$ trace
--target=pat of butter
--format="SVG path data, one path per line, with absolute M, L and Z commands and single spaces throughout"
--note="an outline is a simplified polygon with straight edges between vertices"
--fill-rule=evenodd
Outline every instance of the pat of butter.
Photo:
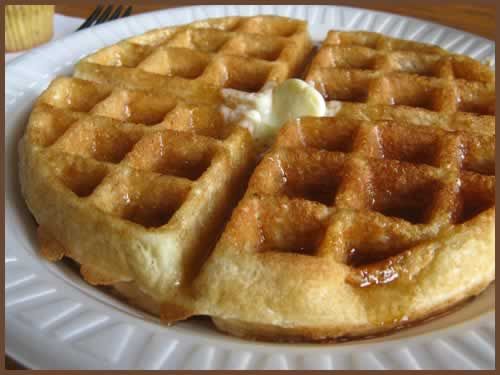
M 247 93 L 232 89 L 222 89 L 222 95 L 225 102 L 221 110 L 226 121 L 240 125 L 248 129 L 258 144 L 268 144 L 276 135 L 279 130 L 286 122 L 295 118 L 306 116 L 326 116 L 327 108 L 325 101 L 320 93 L 310 85 L 300 79 L 289 79 L 277 86 L 268 86 L 258 93 Z
M 289 79 L 278 86 L 274 89 L 272 97 L 272 109 L 269 121 L 271 126 L 278 128 L 289 120 L 300 117 L 309 116 L 324 116 L 326 111 L 326 106 L 325 101 L 321 94 L 315 89 L 304 81 L 297 79 Z

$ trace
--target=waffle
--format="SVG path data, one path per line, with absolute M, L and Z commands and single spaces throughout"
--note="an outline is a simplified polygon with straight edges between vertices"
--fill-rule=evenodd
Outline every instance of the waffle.
M 425 125 L 430 125 L 448 130 L 472 130 L 479 133 L 495 134 L 495 75 L 487 66 L 465 56 L 451 54 L 438 47 L 415 42 L 396 39 L 370 32 L 348 32 L 330 31 L 312 62 L 305 79 L 320 92 L 330 104 L 336 116 L 345 116 L 355 119 L 405 121 Z
M 215 324 L 221 329 L 240 336 L 270 340 L 320 340 L 329 338 L 366 336 L 396 328 L 448 309 L 451 305 L 483 290 L 494 278 L 494 197 L 495 187 L 494 166 L 494 136 L 481 136 L 414 125 L 383 121 L 370 122 L 339 118 L 302 118 L 282 129 L 274 148 L 261 162 L 253 174 L 245 197 L 235 211 L 222 237 L 195 284 L 206 313 L 214 317 Z
M 170 323 L 196 315 L 209 315 L 219 329 L 237 336 L 275 341 L 318 340 L 364 336 L 383 332 L 432 316 L 481 291 L 494 280 L 495 106 L 494 75 L 478 62 L 434 47 L 363 32 L 331 32 L 314 57 L 305 22 L 274 16 L 218 18 L 151 31 L 107 47 L 79 61 L 72 77 L 57 77 L 36 101 L 19 148 L 21 190 L 37 222 L 41 256 L 54 262 L 68 256 L 79 264 L 81 276 L 92 285 L 109 286 L 121 297 Z M 303 117 L 289 122 L 257 165 L 256 145 L 247 129 L 229 122 L 220 109 L 225 103 L 221 90 L 229 88 L 252 94 L 261 92 L 291 77 L 304 77 L 329 101 L 327 117 Z
M 195 97 L 198 102 L 217 100 L 221 88 L 230 88 L 250 92 L 257 92 L 270 82 L 280 82 L 290 77 L 298 75 L 304 70 L 307 58 L 312 50 L 312 45 L 305 22 L 274 16 L 259 16 L 257 17 L 230 17 L 197 22 L 184 26 L 159 29 L 103 49 L 81 61 L 75 68 L 75 77 L 136 89 L 143 89 L 154 92 L 167 90 L 179 96 Z
M 270 16 L 249 18 L 233 17 L 199 22 L 188 25 L 154 30 L 103 49 L 83 59 L 75 68 L 74 76 L 56 78 L 37 101 L 30 117 L 26 133 L 20 144 L 20 174 L 22 191 L 38 224 L 42 255 L 52 261 L 67 256 L 79 263 L 82 276 L 91 284 L 112 286 L 136 304 L 158 314 L 166 306 L 165 320 L 170 320 L 190 314 L 188 307 L 179 308 L 177 301 L 190 299 L 183 291 L 212 248 L 239 196 L 255 160 L 253 141 L 246 130 L 226 123 L 220 112 L 220 87 L 228 87 L 258 91 L 262 85 L 281 81 L 303 69 L 312 47 L 304 22 Z
M 495 102 L 494 76 L 486 67 L 471 59 L 450 54 L 438 47 L 389 38 L 376 33 L 331 31 L 311 63 L 306 78 L 328 100 L 329 117 L 296 119 L 282 129 L 273 147 L 256 168 L 245 196 L 235 211 L 220 241 L 194 284 L 200 301 L 199 311 L 211 316 L 219 329 L 241 337 L 276 341 L 326 340 L 379 334 L 431 317 L 484 290 L 495 278 L 494 232 L 495 202 Z
M 190 271 L 196 268 L 222 228 L 223 220 L 237 196 L 240 182 L 247 175 L 253 159 L 252 142 L 247 132 L 239 128 L 228 129 L 217 115 L 217 108 L 213 106 L 193 106 L 170 96 L 152 96 L 147 93 L 114 88 L 65 76 L 55 80 L 39 99 L 31 115 L 26 135 L 21 144 L 21 184 L 29 206 L 41 228 L 41 237 L 55 240 L 62 245 L 59 252 L 48 244 L 43 253 L 53 260 L 65 255 L 82 264 L 81 273 L 91 284 L 106 285 L 133 280 L 158 303 L 171 298 L 190 276 Z

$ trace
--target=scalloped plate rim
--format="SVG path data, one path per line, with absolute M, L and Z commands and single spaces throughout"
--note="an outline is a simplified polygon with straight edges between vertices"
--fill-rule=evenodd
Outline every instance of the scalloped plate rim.
M 249 351 L 253 354 L 254 365 L 258 365 L 259 356 L 269 359 L 274 358 L 273 354 L 265 356 L 264 351 L 271 348 L 280 348 L 280 353 L 276 355 L 284 361 L 287 367 L 290 362 L 296 364 L 299 357 L 298 351 L 308 350 L 315 355 L 325 355 L 334 361 L 342 357 L 347 357 L 346 353 L 357 346 L 365 354 L 373 355 L 375 362 L 380 361 L 379 353 L 387 353 L 389 348 L 399 346 L 406 350 L 417 347 L 421 347 L 424 343 L 428 343 L 432 340 L 445 341 L 451 337 L 460 336 L 462 332 L 475 332 L 481 329 L 489 330 L 488 334 L 492 333 L 494 338 L 494 309 L 463 321 L 456 322 L 449 326 L 438 328 L 432 331 L 418 333 L 408 337 L 383 339 L 377 342 L 365 341 L 351 342 L 347 345 L 336 345 L 292 344 L 258 343 L 246 341 L 234 342 L 233 338 L 221 336 L 214 338 L 209 336 L 201 346 L 206 349 L 214 355 L 228 352 L 232 355 L 231 350 L 240 352 Z M 16 68 L 22 67 L 37 54 L 44 55 L 52 49 L 59 48 L 69 41 L 94 33 L 98 35 L 126 24 L 131 31 L 130 19 L 139 20 L 151 18 L 156 24 L 159 16 L 165 15 L 167 19 L 163 24 L 168 25 L 177 23 L 169 16 L 182 12 L 191 13 L 182 18 L 198 19 L 194 9 L 205 8 L 209 13 L 211 9 L 222 8 L 218 4 L 209 6 L 187 6 L 146 13 L 104 24 L 84 31 L 78 34 L 73 34 L 54 42 L 41 47 L 35 51 L 27 53 L 7 64 L 5 68 L 6 87 L 6 95 L 5 100 L 6 108 L 26 99 L 23 92 L 20 96 L 15 96 L 7 103 L 10 96 L 7 92 L 7 88 L 11 86 L 7 79 L 7 73 L 14 74 Z M 363 20 L 364 15 L 374 14 L 383 17 L 393 17 L 406 20 L 416 24 L 426 25 L 462 36 L 467 40 L 476 40 L 488 47 L 484 49 L 489 51 L 491 45 L 494 56 L 495 46 L 494 42 L 486 38 L 453 28 L 441 25 L 437 23 L 380 11 L 372 11 L 366 9 L 342 6 L 314 5 L 315 9 L 333 8 L 338 12 L 353 12 L 362 13 L 357 21 Z M 133 326 L 135 330 L 151 331 L 157 324 L 148 320 L 142 320 L 124 311 L 114 308 L 113 303 L 109 304 L 98 298 L 94 306 L 101 313 L 108 310 L 110 321 L 107 326 L 117 323 L 124 322 Z M 8 250 L 17 257 L 16 263 L 23 260 L 27 263 L 33 262 L 38 263 L 39 260 L 32 256 L 31 252 L 26 248 L 21 252 L 13 250 L 17 240 L 12 235 L 13 231 L 8 231 L 12 226 L 12 219 L 8 216 L 5 223 L 6 235 L 5 249 L 6 259 Z M 13 332 L 8 333 L 13 326 L 8 324 L 9 319 L 14 319 L 6 306 L 6 353 L 13 358 L 34 368 L 40 368 L 45 366 L 27 358 L 18 350 L 9 346 L 7 338 Z M 35 268 L 42 267 L 33 273 L 38 277 L 37 272 L 42 276 L 42 280 L 57 278 L 56 285 L 62 282 L 62 273 L 55 272 L 46 264 L 39 262 Z M 85 298 L 96 300 L 91 294 L 87 294 L 81 287 L 70 282 L 65 284 L 62 288 L 58 288 L 62 298 L 68 297 L 67 293 L 74 297 L 82 293 L 86 295 Z M 6 128 L 5 145 L 7 151 L 15 146 L 8 145 L 9 141 L 14 142 L 12 135 L 21 125 L 9 124 L 15 122 L 6 118 Z M 167 335 L 172 343 L 180 337 L 187 340 L 194 340 L 192 336 L 194 332 L 187 334 L 179 334 L 175 326 Z M 51 71 L 40 78 L 33 86 L 39 90 L 39 85 L 51 79 L 55 75 L 55 71 Z M 276 9 L 289 7 L 292 5 L 265 5 L 272 8 L 272 13 L 276 13 Z M 243 9 L 247 9 L 256 5 L 232 6 L 239 12 Z M 101 362 L 103 367 L 119 367 L 119 364 Z M 309 15 L 303 11 L 308 6 L 296 5 L 302 12 L 301 17 Z M 217 364 L 212 358 L 208 358 L 209 366 L 217 368 Z M 474 364 L 474 361 L 467 357 L 462 353 L 464 361 Z M 356 365 L 352 362 L 355 357 L 351 357 L 351 363 L 345 367 L 350 369 Z M 168 365 L 169 356 L 159 364 L 163 366 Z M 11 193 L 6 189 L 5 196 L 7 200 Z M 10 169 L 7 162 L 8 155 L 5 160 L 6 170 Z M 66 291 L 68 287 L 76 289 L 70 293 Z M 85 360 L 77 363 L 85 368 Z M 99 36 L 95 38 L 102 44 L 103 39 Z M 7 271 L 9 267 L 7 261 L 5 265 L 7 281 Z M 21 320 L 16 319 L 14 326 L 21 323 Z M 191 346 L 198 347 L 199 345 L 192 342 Z M 227 349 L 228 345 L 234 346 L 234 349 Z M 128 343 L 124 343 L 125 349 L 128 349 Z M 263 5 L 259 5 L 256 9 L 262 9 Z M 69 350 L 77 350 L 71 345 Z M 16 209 L 7 204 L 6 209 L 8 205 L 10 209 Z M 221 344 L 229 341 L 229 345 Z M 185 364 L 189 365 L 189 358 Z M 27 228 L 23 228 L 19 231 L 21 232 Z M 62 294 L 60 289 L 65 290 Z M 173 351 L 177 350 L 174 345 Z M 45 332 L 40 329 L 41 334 Z M 181 22 L 190 22 L 185 20 Z

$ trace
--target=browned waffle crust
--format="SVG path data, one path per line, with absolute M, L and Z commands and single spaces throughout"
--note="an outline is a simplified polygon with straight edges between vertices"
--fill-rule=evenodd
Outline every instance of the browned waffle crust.
M 198 280 L 200 299 L 208 298 L 207 309 L 221 328 L 238 335 L 270 339 L 323 339 L 342 336 L 359 336 L 390 329 L 438 312 L 487 286 L 494 277 L 494 203 L 495 179 L 492 175 L 494 163 L 494 137 L 445 132 L 440 129 L 388 122 L 364 122 L 338 118 L 304 118 L 283 129 L 273 149 L 259 165 L 253 175 L 247 192 Z M 247 291 L 237 295 L 236 290 Z
M 267 82 L 280 82 L 301 72 L 304 68 L 312 47 L 305 22 L 274 16 L 263 16 L 259 17 L 229 17 L 197 22 L 184 26 L 155 30 L 104 49 L 84 59 L 75 68 L 75 77 L 121 86 L 144 89 L 151 92 L 163 91 L 174 92 L 178 96 L 189 96 L 197 102 L 213 99 L 214 88 L 225 87 L 251 92 L 258 92 Z
M 243 198 L 232 212 L 255 161 L 252 139 L 246 130 L 225 122 L 219 111 L 221 88 L 227 87 L 251 92 L 301 74 L 312 49 L 305 22 L 276 17 L 255 17 L 233 17 L 197 22 L 189 25 L 155 30 L 96 52 L 76 65 L 75 78 L 57 78 L 37 101 L 20 145 L 21 185 L 28 204 L 40 226 L 39 233 L 42 254 L 53 261 L 68 256 L 80 263 L 82 276 L 92 284 L 112 286 L 132 303 L 171 322 L 194 315 L 210 315 L 219 329 L 241 336 L 271 340 L 317 340 L 370 335 L 426 318 L 482 291 L 495 277 L 494 255 L 495 79 L 490 69 L 467 57 L 450 54 L 440 48 L 364 32 L 330 32 L 318 53 L 314 56 L 305 77 L 329 102 L 331 117 L 298 119 L 287 124 L 253 173 Z
M 28 204 L 41 228 L 41 236 L 45 245 L 42 251 L 51 258 L 70 257 L 82 265 L 82 277 L 94 284 L 136 283 L 138 294 L 145 294 L 157 304 L 169 305 L 164 319 L 177 319 L 187 314 L 182 308 L 178 314 L 172 314 L 172 305 L 190 297 L 181 291 L 188 285 L 211 250 L 242 190 L 255 159 L 251 137 L 245 129 L 225 123 L 219 111 L 220 98 L 219 91 L 222 87 L 257 91 L 268 82 L 280 82 L 301 70 L 312 48 L 305 22 L 270 16 L 266 17 L 230 17 L 152 31 L 101 50 L 81 61 L 75 69 L 75 77 L 60 77 L 54 80 L 36 103 L 20 146 L 20 172 L 22 189 Z M 192 307 L 185 308 L 193 314 Z
M 376 33 L 331 31 L 313 61 L 305 78 L 318 89 L 335 110 L 335 118 L 303 118 L 292 122 L 282 129 L 273 149 L 262 160 L 251 178 L 248 190 L 195 284 L 205 309 L 220 329 L 240 336 L 270 340 L 316 340 L 374 334 L 431 316 L 482 290 L 494 279 L 495 107 L 494 75 L 484 66 L 468 57 L 452 55 L 437 47 L 388 38 Z
M 376 33 L 366 32 L 346 32 L 330 31 L 319 51 L 314 58 L 305 79 L 318 89 L 328 101 L 340 101 L 344 104 L 337 115 L 347 115 L 357 119 L 404 121 L 443 128 L 447 130 L 471 130 L 479 133 L 494 134 L 495 96 L 495 77 L 493 72 L 486 66 L 466 56 L 451 54 L 436 46 L 390 38 Z

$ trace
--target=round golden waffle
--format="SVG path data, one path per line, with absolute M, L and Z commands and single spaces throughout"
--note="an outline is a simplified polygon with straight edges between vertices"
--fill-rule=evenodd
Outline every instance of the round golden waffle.
M 98 51 L 77 64 L 74 77 L 58 77 L 37 100 L 20 146 L 20 171 L 22 191 L 38 223 L 41 254 L 52 261 L 67 256 L 79 262 L 82 276 L 91 284 L 112 286 L 122 297 L 171 323 L 195 315 L 209 315 L 218 328 L 238 336 L 276 341 L 311 340 L 364 336 L 387 331 L 432 316 L 484 290 L 495 278 L 494 231 L 495 205 L 495 77 L 488 68 L 470 58 L 450 54 L 437 47 L 389 38 L 373 33 L 332 31 L 314 57 L 305 22 L 272 16 L 218 18 L 152 31 Z M 225 121 L 220 110 L 223 100 L 219 90 L 229 88 L 254 93 L 270 83 L 279 83 L 291 77 L 303 77 L 325 97 L 331 110 L 326 117 L 305 117 L 288 122 L 255 169 L 254 143 L 247 130 Z

